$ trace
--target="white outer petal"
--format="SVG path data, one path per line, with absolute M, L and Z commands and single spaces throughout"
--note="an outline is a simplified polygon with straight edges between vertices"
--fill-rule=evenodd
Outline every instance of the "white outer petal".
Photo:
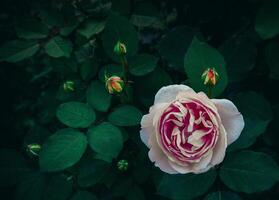
M 154 104 L 161 103 L 168 103 L 176 99 L 177 94 L 181 92 L 183 92 L 194 91 L 191 88 L 185 85 L 171 85 L 163 87 L 157 92 L 157 94 L 155 96 Z
M 227 143 L 228 145 L 234 142 L 240 135 L 244 127 L 244 121 L 243 117 L 234 104 L 230 101 L 226 99 L 212 99 L 212 100 L 217 108 L 223 125 L 227 133 Z
M 164 153 L 159 146 L 156 139 L 155 135 L 154 134 L 150 136 L 149 142 L 150 150 L 148 153 L 148 155 L 151 161 L 154 162 L 155 162 L 155 166 L 158 167 L 164 172 L 171 174 L 177 174 L 178 172 L 172 168 L 173 167 L 169 164 L 167 156 Z
M 211 165 L 214 166 L 221 163 L 223 160 L 224 159 L 227 146 L 227 134 L 223 126 L 221 124 L 220 128 L 220 132 L 218 138 L 218 140 L 213 150 L 213 154 L 211 162 Z

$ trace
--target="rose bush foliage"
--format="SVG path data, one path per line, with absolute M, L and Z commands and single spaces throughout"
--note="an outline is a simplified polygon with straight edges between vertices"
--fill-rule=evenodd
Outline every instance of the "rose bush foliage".
M 182 1 L 136 0 L 90 0 L 34 1 L 4 0 L 1 4 L 0 60 L 1 64 L 1 104 L 0 199 L 42 200 L 139 199 L 171 199 L 175 200 L 200 199 L 278 199 L 279 174 L 278 161 L 278 124 L 279 116 L 277 87 L 279 78 L 278 41 L 279 6 L 277 1 L 253 0 Z M 202 75 L 208 68 L 214 68 L 219 75 L 210 95 Z M 183 139 L 183 128 L 192 134 Z

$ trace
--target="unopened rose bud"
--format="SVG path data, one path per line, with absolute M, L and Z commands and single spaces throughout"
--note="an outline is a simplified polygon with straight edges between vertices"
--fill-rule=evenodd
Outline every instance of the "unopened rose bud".
M 118 41 L 115 46 L 114 49 L 114 53 L 117 55 L 125 55 L 127 51 L 126 48 L 125 44 L 120 42 L 121 41 Z
M 32 143 L 32 144 L 27 145 L 27 151 L 33 155 L 38 156 L 38 154 L 41 149 L 41 145 L 36 143 Z
M 63 87 L 64 91 L 69 92 L 73 92 L 75 89 L 75 82 L 73 81 L 66 81 L 63 83 Z
M 109 93 L 112 94 L 121 93 L 124 87 L 124 82 L 120 77 L 116 76 L 112 76 L 108 78 L 106 78 L 106 87 Z
M 117 166 L 118 170 L 122 171 L 126 171 L 128 168 L 129 164 L 127 160 L 119 160 L 117 164 Z
M 207 68 L 209 69 L 205 70 L 201 77 L 202 80 L 204 85 L 209 86 L 214 86 L 216 85 L 219 78 L 219 75 L 214 68 Z

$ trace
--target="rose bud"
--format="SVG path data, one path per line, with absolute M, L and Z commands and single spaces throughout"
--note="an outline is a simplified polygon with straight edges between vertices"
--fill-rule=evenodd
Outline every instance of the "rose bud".
M 114 94 L 121 93 L 124 87 L 124 82 L 120 77 L 116 76 L 112 76 L 108 78 L 106 78 L 106 87 L 108 91 L 110 94 Z
M 41 145 L 36 143 L 31 144 L 27 145 L 27 151 L 31 153 L 33 155 L 38 156 L 38 154 L 41 149 Z
M 120 42 L 121 41 L 118 41 L 114 48 L 114 53 L 117 55 L 125 55 L 127 51 L 126 48 L 125 44 Z
M 149 149 L 149 157 L 152 162 L 163 171 L 170 174 L 179 174 L 193 173 L 197 174 L 205 172 L 214 166 L 222 162 L 225 156 L 227 146 L 234 142 L 240 135 L 244 127 L 244 122 L 243 117 L 234 104 L 230 101 L 226 99 L 211 99 L 203 92 L 196 93 L 193 89 L 185 85 L 171 85 L 162 88 L 158 91 L 155 97 L 154 104 L 150 109 L 148 114 L 143 116 L 141 123 L 141 128 L 140 135 L 141 139 Z
M 69 92 L 73 92 L 75 89 L 75 85 L 74 81 L 66 81 L 63 83 L 63 87 L 64 91 Z
M 209 69 L 205 70 L 201 77 L 204 84 L 204 85 L 209 86 L 215 86 L 219 78 L 219 75 L 213 67 L 213 69 L 211 68 L 207 68 Z
M 122 171 L 126 171 L 128 168 L 129 164 L 127 160 L 119 160 L 117 164 L 117 166 L 118 170 Z

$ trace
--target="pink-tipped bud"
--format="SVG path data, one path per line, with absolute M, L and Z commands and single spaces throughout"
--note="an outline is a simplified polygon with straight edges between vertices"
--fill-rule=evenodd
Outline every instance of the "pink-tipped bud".
M 209 86 L 215 86 L 217 84 L 219 77 L 219 75 L 215 69 L 216 68 L 208 68 L 208 69 L 204 71 L 201 77 L 202 80 L 204 85 Z
M 108 78 L 106 78 L 106 87 L 108 91 L 110 94 L 114 94 L 121 93 L 123 90 L 124 86 L 124 82 L 120 77 L 116 76 L 112 76 Z

